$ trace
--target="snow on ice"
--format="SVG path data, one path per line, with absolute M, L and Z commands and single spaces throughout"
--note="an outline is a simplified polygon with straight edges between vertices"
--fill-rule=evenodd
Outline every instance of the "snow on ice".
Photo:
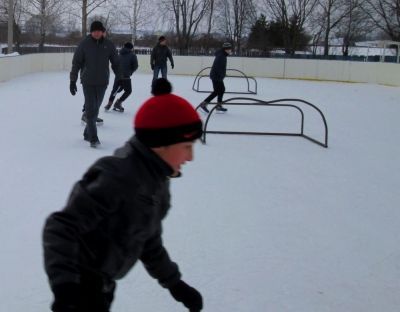
M 248 312 L 271 311 L 288 312 L 397 311 L 400 304 L 400 251 L 399 247 L 400 231 L 400 161 L 400 88 L 366 84 L 267 79 L 258 78 L 258 98 L 264 100 L 283 98 L 300 98 L 317 105 L 326 116 L 329 129 L 329 148 L 325 149 L 299 137 L 208 135 L 207 145 L 197 144 L 194 162 L 185 165 L 182 178 L 172 181 L 173 206 L 164 225 L 164 242 L 171 256 L 180 266 L 184 278 L 203 293 L 206 312 Z M 82 88 L 74 98 L 69 93 L 68 72 L 31 74 L 0 84 L 1 148 L 0 209 L 1 265 L 0 311 L 37 312 L 49 311 L 51 297 L 42 263 L 41 232 L 45 217 L 52 212 L 62 208 L 73 184 L 96 158 L 110 154 L 132 135 L 132 119 L 139 105 L 150 96 L 151 75 L 137 74 L 133 75 L 133 92 L 125 104 L 125 113 L 100 113 L 105 122 L 98 130 L 102 148 L 92 150 L 82 138 L 81 111 L 83 101 Z M 113 311 L 168 312 L 185 310 L 138 265 L 118 285 Z M 229 113 L 214 116 L 210 123 L 210 129 L 291 132 L 299 128 L 298 115 L 284 108 L 229 107 Z M 176 93 L 187 98 L 196 106 L 207 95 L 190 90 L 194 77 L 169 75 Z M 306 132 L 320 139 L 323 132 L 321 119 L 312 111 L 306 109 Z M 240 89 L 243 81 L 237 80 L 227 81 L 227 89 Z

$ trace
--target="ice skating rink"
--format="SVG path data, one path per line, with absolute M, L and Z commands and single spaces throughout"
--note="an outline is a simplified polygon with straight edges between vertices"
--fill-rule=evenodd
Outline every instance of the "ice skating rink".
M 329 129 L 329 149 L 323 148 L 300 137 L 208 135 L 206 145 L 196 144 L 195 161 L 184 166 L 182 178 L 172 180 L 173 205 L 164 225 L 164 243 L 171 256 L 180 266 L 184 280 L 198 288 L 204 296 L 205 312 L 335 312 L 398 311 L 400 304 L 400 121 L 400 88 L 363 84 L 270 79 L 259 78 L 257 98 L 263 100 L 286 98 L 304 99 L 318 106 L 326 116 Z M 124 104 L 125 113 L 109 112 L 99 114 L 105 121 L 98 131 L 102 146 L 98 149 L 91 149 L 82 137 L 83 128 L 80 121 L 83 96 L 81 85 L 75 98 L 69 94 L 68 72 L 30 74 L 0 84 L 0 208 L 0 278 L 0 312 L 48 312 L 51 297 L 42 263 L 41 231 L 46 215 L 62 208 L 73 184 L 97 158 L 110 154 L 132 135 L 132 119 L 139 105 L 150 96 L 151 75 L 138 74 L 133 76 L 133 93 Z M 187 311 L 151 279 L 139 263 L 118 285 L 113 311 L 167 312 Z M 285 132 L 296 131 L 299 127 L 299 114 L 287 109 L 231 106 L 227 114 L 218 114 L 211 119 L 209 129 Z M 175 92 L 197 106 L 207 94 L 192 92 L 193 77 L 169 75 Z M 305 132 L 322 140 L 323 129 L 320 117 L 305 107 Z M 227 90 L 243 90 L 244 81 L 227 79 Z

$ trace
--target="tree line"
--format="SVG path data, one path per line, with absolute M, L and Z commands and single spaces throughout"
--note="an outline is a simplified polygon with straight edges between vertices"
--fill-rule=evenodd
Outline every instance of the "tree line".
M 75 45 L 88 31 L 88 26 L 94 20 L 101 20 L 106 26 L 108 35 L 118 40 L 129 40 L 135 45 L 152 46 L 159 34 L 168 34 L 170 45 L 184 54 L 194 47 L 205 50 L 213 49 L 223 41 L 230 41 L 239 55 L 244 49 L 251 49 L 267 52 L 273 48 L 281 48 L 289 55 L 310 46 L 324 46 L 324 55 L 329 55 L 329 45 L 333 38 L 341 38 L 341 42 L 343 55 L 348 55 L 349 49 L 356 41 L 374 38 L 400 41 L 400 1 L 396 0 L 0 0 L 0 42 L 6 42 L 9 5 L 11 1 L 13 5 L 14 42 L 17 46 L 23 43 L 37 44 L 39 51 L 43 51 L 45 44 L 52 43 Z

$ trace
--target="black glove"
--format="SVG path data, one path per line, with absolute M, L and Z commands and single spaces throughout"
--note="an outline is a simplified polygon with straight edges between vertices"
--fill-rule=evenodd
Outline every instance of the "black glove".
M 196 312 L 200 311 L 203 307 L 203 300 L 201 294 L 195 289 L 184 282 L 184 281 L 180 280 L 177 284 L 169 288 L 170 293 L 176 301 L 183 303 L 183 305 L 191 311 Z
M 171 66 L 172 69 L 174 69 L 174 63 L 172 63 Z
M 79 292 L 80 287 L 78 284 L 72 283 L 64 283 L 66 284 L 61 284 L 53 287 L 54 298 L 54 302 L 52 306 L 52 310 L 56 312 L 77 312 L 78 310 L 80 291 Z
M 154 66 L 155 65 L 151 64 L 151 69 L 154 70 Z
M 76 95 L 77 89 L 76 81 L 70 81 L 70 92 L 74 97 L 75 93 Z

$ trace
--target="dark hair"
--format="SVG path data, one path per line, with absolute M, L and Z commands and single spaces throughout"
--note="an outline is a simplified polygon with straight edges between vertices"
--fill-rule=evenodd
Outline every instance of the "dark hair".
M 168 94 L 172 92 L 172 86 L 170 82 L 167 79 L 163 78 L 159 78 L 153 81 L 151 88 L 151 93 L 155 96 L 159 95 Z
M 134 49 L 133 48 L 133 44 L 130 42 L 126 42 L 124 45 L 124 47 L 130 50 Z
M 166 41 L 166 37 L 164 36 L 160 36 L 158 40 L 160 42 L 164 41 L 165 39 Z
M 90 32 L 99 31 L 105 32 L 106 30 L 106 29 L 103 25 L 101 21 L 93 21 L 90 27 Z

